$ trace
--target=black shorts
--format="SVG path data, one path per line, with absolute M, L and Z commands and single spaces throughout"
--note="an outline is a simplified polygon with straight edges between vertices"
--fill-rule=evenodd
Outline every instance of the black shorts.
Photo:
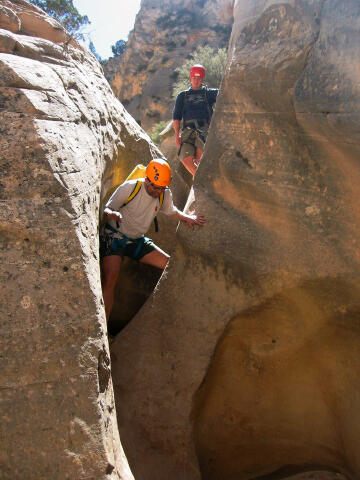
M 153 251 L 156 247 L 151 238 L 145 237 L 141 237 L 137 239 L 128 239 L 125 236 L 123 239 L 115 238 L 115 234 L 104 227 L 100 235 L 100 259 L 109 256 L 115 255 L 123 257 L 127 256 L 135 260 L 139 260 L 149 253 Z

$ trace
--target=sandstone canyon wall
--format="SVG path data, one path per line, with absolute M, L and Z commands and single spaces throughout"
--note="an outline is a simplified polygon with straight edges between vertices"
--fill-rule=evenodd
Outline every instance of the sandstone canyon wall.
M 98 250 L 99 211 L 106 197 L 136 163 L 160 154 L 112 94 L 95 59 L 69 38 L 60 26 L 24 0 L 5 0 L 0 6 L 1 184 L 2 285 L 1 296 L 1 479 L 132 479 L 117 430 L 136 480 L 242 480 L 274 474 L 282 476 L 310 469 L 329 469 L 357 479 L 360 475 L 359 384 L 360 293 L 359 254 L 360 223 L 359 106 L 359 3 L 354 0 L 253 0 L 236 0 L 227 68 L 204 156 L 187 205 L 207 215 L 207 226 L 194 232 L 179 227 L 175 252 L 152 297 L 111 346 L 111 367 L 101 295 Z M 233 3 L 207 0 L 210 4 L 228 15 Z M 142 2 L 155 10 L 158 2 Z
M 1 177 L 0 181 L 1 203 L 1 337 L 0 358 L 1 424 L 0 477 L 5 480 L 74 479 L 133 479 L 120 443 L 116 420 L 105 319 L 102 301 L 98 255 L 99 208 L 103 199 L 140 159 L 145 162 L 158 153 L 147 137 L 114 96 L 95 58 L 69 37 L 59 24 L 23 0 L 5 1 L 0 4 L 0 33 Z
M 268 1 L 237 0 L 234 10 L 234 24 L 229 50 L 227 67 L 201 165 L 195 179 L 193 205 L 208 218 L 207 226 L 193 233 L 180 226 L 176 251 L 153 296 L 112 345 L 114 381 L 120 431 L 125 449 L 137 480 L 200 479 L 213 480 L 248 479 L 277 473 L 280 477 L 293 472 L 319 468 L 339 471 L 353 478 L 360 478 L 359 358 L 360 328 L 360 196 L 359 129 L 360 81 L 358 29 L 360 6 L 356 0 Z
M 208 45 L 216 49 L 227 47 L 232 25 L 232 0 L 142 0 L 140 10 L 136 18 L 134 28 L 129 37 L 125 54 L 119 58 L 120 63 L 117 69 L 113 68 L 116 58 L 109 61 L 109 69 L 104 65 L 105 72 L 110 69 L 112 78 L 110 82 L 114 92 L 134 118 L 147 130 L 160 120 L 170 120 L 173 106 L 172 93 L 172 87 L 177 77 L 175 69 L 181 66 L 189 54 L 193 53 L 199 46 Z

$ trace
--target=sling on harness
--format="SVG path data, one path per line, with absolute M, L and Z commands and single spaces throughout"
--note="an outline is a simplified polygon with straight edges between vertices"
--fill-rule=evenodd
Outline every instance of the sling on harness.
M 196 133 L 205 144 L 206 138 L 204 133 L 205 132 L 200 129 L 199 123 L 196 119 L 192 119 L 187 121 L 184 123 L 184 129 L 189 128 L 195 131 Z M 208 126 L 208 125 L 209 124 L 205 125 Z
M 145 236 L 144 235 L 138 239 L 133 239 L 120 232 L 115 229 L 109 224 L 107 223 L 104 228 L 109 230 L 113 233 L 115 237 L 112 243 L 111 248 L 115 251 L 120 248 L 124 251 L 127 244 L 137 242 L 137 246 L 134 252 L 131 256 L 135 260 L 141 249 L 145 240 Z
M 188 128 L 191 130 L 193 130 L 203 143 L 205 144 L 206 140 L 205 132 L 200 129 L 198 123 L 197 119 L 192 119 L 184 123 L 183 131 Z M 183 145 L 189 142 L 183 141 L 182 141 L 178 150 L 177 156 L 179 156 Z

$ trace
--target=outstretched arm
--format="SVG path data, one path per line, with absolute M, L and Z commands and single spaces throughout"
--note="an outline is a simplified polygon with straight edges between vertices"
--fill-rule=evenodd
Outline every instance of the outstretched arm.
M 192 215 L 186 214 L 183 212 L 178 211 L 178 212 L 173 215 L 171 215 L 171 219 L 172 218 L 179 221 L 185 222 L 188 226 L 190 228 L 193 230 L 195 225 L 203 226 L 206 222 L 205 216 L 201 215 Z

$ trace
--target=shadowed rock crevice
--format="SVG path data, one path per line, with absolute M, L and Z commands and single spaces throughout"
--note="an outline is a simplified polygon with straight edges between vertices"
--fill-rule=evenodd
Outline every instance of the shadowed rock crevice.
M 153 267 L 137 263 L 130 259 L 124 259 L 115 291 L 115 296 L 113 309 L 108 324 L 108 329 L 110 334 L 117 335 L 131 320 L 138 312 L 152 293 L 157 283 L 161 276 L 162 272 Z
M 99 385 L 100 393 L 104 393 L 104 392 L 108 387 L 111 373 L 110 368 L 110 359 L 107 352 L 106 351 L 104 347 L 103 350 L 99 353 L 98 362 L 98 373 Z
M 314 45 L 318 42 L 321 30 L 322 13 L 326 0 L 322 0 L 319 7 L 318 6 L 318 11 L 314 11 L 314 18 L 315 24 L 319 27 L 316 33 L 316 30 L 315 32 L 313 41 L 309 44 L 305 57 L 303 70 L 305 70 L 307 66 L 309 60 L 312 54 L 314 47 Z

